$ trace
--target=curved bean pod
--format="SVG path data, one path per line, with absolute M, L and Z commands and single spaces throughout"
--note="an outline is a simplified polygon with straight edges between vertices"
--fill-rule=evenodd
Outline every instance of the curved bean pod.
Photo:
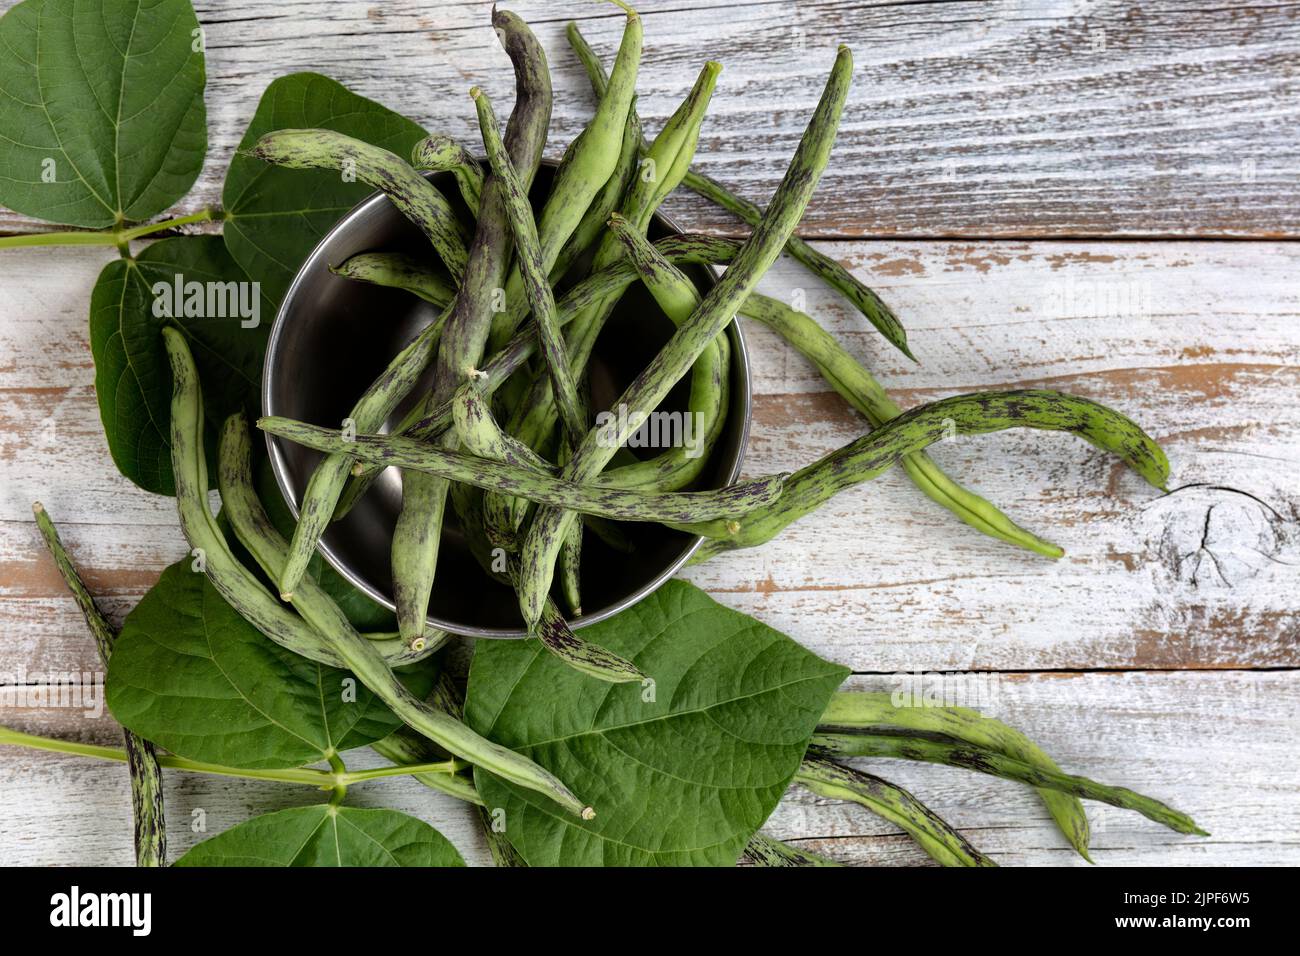
M 792 235 L 786 243 L 786 251 L 851 301 L 863 316 L 892 344 L 904 354 L 915 361 L 908 345 L 906 331 L 895 315 L 876 293 L 855 277 L 839 263 L 818 251 L 801 238 Z M 691 169 L 685 173 L 682 184 L 695 193 L 734 214 L 753 227 L 762 219 L 763 211 L 758 206 L 736 195 L 712 178 Z M 576 23 L 570 22 L 565 29 L 568 41 L 582 64 L 596 97 L 603 96 L 608 82 L 603 65 L 582 35 Z
M 912 837 L 928 855 L 944 866 L 989 867 L 997 866 L 993 860 L 972 846 L 968 841 L 909 792 L 882 779 L 824 759 L 806 758 L 795 775 L 794 781 L 821 796 L 855 802 L 900 827 Z
M 255 491 L 251 468 L 251 447 L 245 415 L 240 411 L 228 417 L 220 434 L 218 460 L 218 488 L 237 538 L 267 575 L 274 581 L 282 574 L 287 557 L 287 544 L 267 515 Z M 410 642 L 408 652 L 390 650 L 398 645 L 393 635 L 362 635 L 383 653 L 391 667 L 425 658 L 449 639 L 446 632 L 430 628 Z M 295 593 L 294 605 L 308 621 L 334 615 L 335 601 L 309 576 L 305 576 Z M 333 610 L 324 610 L 327 604 Z
M 532 632 L 545 647 L 571 667 L 598 679 L 614 683 L 644 680 L 644 675 L 634 664 L 604 647 L 584 640 L 574 634 L 553 601 L 547 599 L 540 625 Z M 469 382 L 457 392 L 455 406 L 456 430 L 463 444 L 476 454 L 495 461 L 508 462 L 537 470 L 540 474 L 550 466 L 524 446 L 511 445 L 513 440 L 504 435 L 494 421 L 476 382 Z M 507 572 L 512 580 L 517 577 L 517 569 L 511 561 Z M 499 534 L 514 536 L 514 527 L 496 529 Z
M 315 548 L 331 519 L 352 467 L 353 459 L 346 454 L 329 455 L 317 465 L 304 491 L 285 569 L 278 582 L 283 598 L 288 599 L 302 578 L 315 552 Z M 377 430 L 413 387 L 433 359 L 445 324 L 455 304 L 446 308 L 436 321 L 417 334 L 361 396 L 348 415 L 359 432 Z
M 429 409 L 450 398 L 455 389 L 481 361 L 492 320 L 492 297 L 505 281 L 511 253 L 505 201 L 507 191 L 504 182 L 495 174 L 487 180 L 464 281 L 435 360 L 433 386 L 423 405 Z M 431 475 L 409 474 L 404 482 L 402 509 L 395 527 L 391 549 L 395 604 L 399 628 L 404 637 L 422 633 L 435 575 L 448 489 L 446 482 Z M 515 69 L 516 99 L 506 134 L 525 192 L 536 171 L 544 149 L 552 104 L 550 77 L 544 51 L 524 21 L 510 12 L 493 10 L 493 26 Z
M 888 734 L 900 731 L 925 735 L 941 735 L 959 743 L 965 743 L 993 750 L 1030 765 L 1054 772 L 1060 772 L 1059 766 L 1039 747 L 1021 732 L 995 719 L 983 716 L 977 711 L 961 707 L 895 706 L 889 693 L 840 692 L 834 694 L 819 723 L 820 733 L 841 733 L 841 728 L 857 732 Z M 1080 854 L 1091 862 L 1088 852 L 1090 829 L 1086 814 L 1079 798 L 1050 789 L 1039 789 L 1038 793 L 1061 831 Z
M 547 796 L 574 813 L 588 818 L 593 814 L 558 779 L 532 761 L 478 735 L 466 725 L 414 696 L 401 682 L 373 644 L 357 633 L 336 603 L 310 579 L 305 579 L 295 599 L 295 607 L 359 680 L 408 725 L 455 756 L 463 758 L 496 775 Z M 268 574 L 284 559 L 273 529 L 252 487 L 248 432 L 241 414 L 228 418 L 222 434 L 221 485 L 223 500 L 236 534 Z
M 552 391 L 564 424 L 576 442 L 586 430 L 586 415 L 581 409 L 573 374 L 569 366 L 563 335 L 558 328 L 554 295 L 548 277 L 549 267 L 544 258 L 527 192 L 515 170 L 497 129 L 497 121 L 488 96 L 477 87 L 470 91 L 476 107 L 483 141 L 494 176 L 501 180 L 504 205 L 516 248 L 516 259 L 533 312 L 542 353 L 553 386 Z
M 557 304 L 557 321 L 562 328 L 585 307 L 609 294 L 619 294 L 638 277 L 632 262 L 623 260 L 605 269 L 593 273 L 566 293 Z M 656 242 L 654 246 L 672 262 L 710 265 L 731 262 L 741 243 L 728 239 L 694 235 L 674 235 Z M 522 329 L 482 367 L 487 393 L 495 392 L 537 352 L 537 337 L 533 328 L 529 326 Z M 431 409 L 419 404 L 404 418 L 394 433 L 399 436 L 424 441 L 442 434 L 451 424 L 451 404 L 446 401 Z M 354 480 L 338 505 L 335 517 L 342 517 L 367 489 L 384 465 L 357 461 L 353 466 Z
M 771 539 L 792 522 L 808 514 L 839 492 L 881 474 L 907 455 L 951 436 L 983 434 L 1019 427 L 1072 432 L 1097 447 L 1119 455 L 1148 482 L 1164 491 L 1169 464 L 1161 448 L 1130 419 L 1094 401 L 1048 390 L 1013 390 L 956 396 L 913 408 L 881 427 L 794 473 L 781 500 L 768 511 L 733 523 L 717 522 L 681 528 L 713 538 L 700 549 L 701 561 L 723 550 L 756 546 Z
M 633 96 L 641 52 L 642 26 L 639 16 L 632 8 L 620 3 L 627 13 L 626 25 L 607 88 L 592 119 L 565 151 L 537 225 L 543 263 L 548 274 L 593 201 L 601 192 L 615 170 Z M 505 284 L 507 311 L 494 317 L 490 347 L 494 351 L 511 336 L 527 313 L 528 301 L 524 292 L 522 275 L 516 267 Z
M 852 75 L 852 58 L 848 48 L 842 46 L 818 105 L 781 184 L 768 207 L 763 220 L 743 246 L 720 281 L 706 295 L 703 302 L 623 394 L 618 403 L 629 409 L 629 422 L 639 423 L 661 403 L 676 382 L 688 372 L 698 357 L 729 323 L 763 274 L 774 261 L 803 214 L 828 159 Z M 556 553 L 574 516 L 551 507 L 538 508 L 521 551 L 520 605 L 525 620 L 531 624 L 539 619 L 544 599 L 551 586 Z M 619 427 L 590 432 L 562 473 L 567 480 L 584 481 L 599 473 L 626 440 L 631 428 Z
M 433 134 L 417 142 L 412 149 L 411 164 L 414 169 L 452 173 L 462 197 L 473 216 L 477 219 L 479 215 L 483 182 L 483 172 L 477 161 L 454 139 L 444 134 Z
M 772 867 L 838 867 L 844 865 L 836 861 L 798 848 L 760 833 L 755 833 L 748 842 L 743 852 L 743 857 L 754 865 Z
M 1137 812 L 1150 819 L 1180 833 L 1208 836 L 1190 817 L 1158 801 L 1125 788 L 1108 786 L 1083 777 L 1066 774 L 1031 765 L 994 751 L 969 745 L 952 744 L 918 738 L 859 734 L 819 734 L 813 736 L 809 751 L 844 757 L 887 757 L 915 760 L 949 765 L 1018 781 L 1037 788 L 1046 788 Z
M 860 364 L 813 318 L 769 297 L 754 292 L 742 309 L 742 313 L 774 330 L 816 366 L 825 380 L 876 428 L 901 414 L 901 409 L 887 394 L 866 368 Z M 1019 526 L 988 501 L 950 479 L 928 455 L 918 452 L 903 458 L 902 467 L 922 492 L 966 523 L 987 535 L 1051 558 L 1060 558 L 1064 552 L 1060 547 L 1037 536 Z
M 902 413 L 865 368 L 860 365 L 809 316 L 757 292 L 748 297 L 740 311 L 774 329 L 814 363 L 836 390 L 877 426 Z M 909 475 L 925 493 L 971 525 L 988 534 L 1051 557 L 1060 557 L 1062 550 L 1020 528 L 988 502 L 950 480 L 927 455 L 919 453 L 902 459 Z M 611 219 L 611 225 L 635 257 L 643 279 L 667 312 L 676 298 L 679 312 L 685 297 L 695 293 L 694 285 L 632 230 Z
M 173 374 L 171 440 L 173 468 L 177 477 L 177 504 L 183 535 L 201 557 L 204 573 L 226 602 L 272 641 L 301 656 L 332 667 L 346 667 L 345 662 L 310 625 L 275 599 L 234 555 L 207 505 L 207 468 L 202 446 L 203 414 L 200 387 L 192 356 L 182 333 L 167 326 L 162 331 Z M 393 663 L 409 663 L 418 658 L 409 656 Z M 401 648 L 402 654 L 411 655 L 409 649 Z
M 781 497 L 784 476 L 769 476 L 710 491 L 654 494 L 606 487 L 598 481 L 582 484 L 406 439 L 381 435 L 358 435 L 351 442 L 339 431 L 282 418 L 260 418 L 258 428 L 319 451 L 347 453 L 363 459 L 434 474 L 447 479 L 524 498 L 557 508 L 625 520 L 688 524 L 693 519 L 731 521 L 749 512 L 769 506 Z
M 400 289 L 411 293 L 441 309 L 451 303 L 455 295 L 455 291 L 442 276 L 436 273 L 421 260 L 404 253 L 362 253 L 351 257 L 338 266 L 330 266 L 330 272 L 341 277 L 381 286 Z
M 250 155 L 276 165 L 294 169 L 317 168 L 347 171 L 369 185 L 384 192 L 398 209 L 427 236 L 456 282 L 464 275 L 467 253 L 459 221 L 450 205 L 433 184 L 398 156 L 384 149 L 335 131 L 324 129 L 282 129 L 265 134 L 248 151 Z

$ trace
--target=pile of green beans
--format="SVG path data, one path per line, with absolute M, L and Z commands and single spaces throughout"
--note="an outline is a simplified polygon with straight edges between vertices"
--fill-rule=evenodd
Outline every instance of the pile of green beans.
M 1092 401 L 1045 390 L 990 392 L 948 398 L 906 411 L 813 317 L 755 290 L 780 252 L 788 251 L 849 300 L 895 347 L 912 356 L 902 323 L 872 290 L 794 234 L 830 156 L 852 76 L 852 57 L 843 46 L 784 178 L 763 209 L 691 168 L 721 66 L 706 62 L 682 102 L 651 139 L 638 117 L 635 88 L 641 59 L 642 21 L 621 1 L 627 20 L 609 75 L 573 24 L 567 34 L 597 96 L 595 114 L 564 151 L 549 192 L 535 211 L 528 193 L 546 141 L 552 97 L 546 54 L 521 19 L 497 10 L 492 18 L 515 70 L 516 101 L 503 135 L 487 93 L 471 89 L 485 161 L 445 134 L 433 133 L 416 144 L 409 161 L 329 131 L 277 130 L 255 144 L 253 154 L 288 167 L 352 167 L 421 228 L 433 247 L 427 257 L 371 250 L 336 266 L 337 275 L 412 293 L 443 309 L 438 319 L 411 341 L 354 404 L 346 430 L 270 417 L 257 424 L 271 434 L 326 453 L 305 489 L 299 522 L 274 575 L 284 598 L 298 604 L 306 567 L 328 522 L 347 513 L 387 466 L 403 471 L 403 497 L 391 554 L 399 647 L 409 649 L 426 629 L 446 508 L 453 507 L 471 553 L 487 574 L 513 587 L 529 634 L 571 665 L 604 681 L 638 679 L 636 664 L 582 641 L 558 606 L 581 617 L 584 533 L 587 528 L 622 552 L 632 545 L 615 522 L 644 520 L 704 538 L 694 561 L 765 543 L 842 491 L 900 464 L 925 495 L 984 534 L 1047 557 L 1061 557 L 1062 549 L 1017 525 L 988 501 L 949 478 L 924 451 L 938 440 L 1020 427 L 1071 432 L 1120 457 L 1155 487 L 1164 488 L 1169 465 L 1156 443 L 1131 420 Z M 739 315 L 761 322 L 804 355 L 871 426 L 866 434 L 794 473 L 711 490 L 698 488 L 730 423 L 732 354 L 726 328 Z M 594 408 L 588 375 L 595 343 L 631 286 L 641 284 L 676 331 L 610 407 Z M 744 218 L 754 231 L 743 241 L 679 235 L 651 242 L 646 233 L 656 210 L 680 184 Z M 671 447 L 639 459 L 627 443 L 681 382 L 700 447 Z M 1042 797 L 1076 846 L 1087 848 L 1087 825 L 1076 800 L 1045 786 Z M 468 249 L 447 202 L 418 170 L 446 172 L 477 223 Z M 315 643 L 262 607 L 263 624 L 321 659 L 337 659 L 334 645 Z M 1055 773 L 1046 756 L 1004 738 L 1004 756 Z M 682 270 L 687 265 L 728 266 L 704 295 Z M 390 435 L 377 434 L 404 400 L 411 409 Z M 425 394 L 411 395 L 415 382 L 430 368 L 433 385 Z

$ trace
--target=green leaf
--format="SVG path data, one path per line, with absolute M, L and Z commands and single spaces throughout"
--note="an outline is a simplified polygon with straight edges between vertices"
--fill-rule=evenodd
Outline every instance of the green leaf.
M 283 810 L 259 816 L 198 844 L 176 861 L 174 866 L 234 866 L 257 867 L 318 866 L 367 867 L 386 866 L 421 867 L 465 866 L 464 861 L 453 845 L 434 828 L 410 815 L 387 809 L 361 809 L 321 805 Z
M 149 218 L 165 210 L 189 190 L 203 165 L 207 142 L 204 101 L 205 66 L 195 13 L 187 0 L 25 0 L 0 19 L 0 202 L 16 211 L 52 222 L 95 228 Z
M 171 371 L 159 331 L 167 323 L 185 332 L 200 372 L 210 444 L 226 415 L 243 408 L 255 416 L 260 408 L 261 369 L 274 308 L 236 265 L 218 236 L 166 238 L 149 246 L 135 259 L 117 259 L 104 266 L 91 295 L 90 337 L 95 366 L 95 387 L 110 451 L 119 471 L 145 490 L 168 495 L 175 494 L 170 459 Z M 174 292 L 178 280 L 183 292 L 189 283 L 203 283 L 203 311 L 212 317 L 175 315 L 175 306 L 186 307 L 186 298 L 154 292 Z M 235 291 L 250 317 L 244 319 L 229 292 Z M 208 292 L 220 293 L 208 301 Z
M 117 721 L 169 751 L 191 759 L 239 768 L 278 769 L 302 766 L 382 738 L 401 725 L 397 718 L 348 672 L 316 664 L 275 645 L 229 607 L 203 575 L 192 570 L 188 557 L 169 568 L 126 619 L 111 659 L 106 682 L 106 701 Z M 415 694 L 422 696 L 432 688 L 429 669 L 417 668 L 405 680 Z
M 671 580 L 653 595 L 615 617 L 584 630 L 584 636 L 635 662 L 654 685 L 600 683 L 577 673 L 533 641 L 479 641 L 476 647 L 468 686 L 466 720 L 476 731 L 539 762 L 596 807 L 594 821 L 561 815 L 546 799 L 476 770 L 475 783 L 489 810 L 504 809 L 505 835 L 530 865 L 732 865 L 788 787 L 826 704 L 849 671 L 820 659 L 771 627 L 722 606 L 691 584 Z
M 344 182 L 338 172 L 326 170 L 294 170 L 277 167 L 243 154 L 266 132 L 288 128 L 322 128 L 340 132 L 407 157 L 414 143 L 426 135 L 422 127 L 374 102 L 353 93 L 333 80 L 315 73 L 296 73 L 274 80 L 266 90 L 228 170 L 223 191 L 225 244 L 248 274 L 259 281 L 277 306 L 302 262 L 327 231 L 351 208 L 374 191 L 362 182 Z

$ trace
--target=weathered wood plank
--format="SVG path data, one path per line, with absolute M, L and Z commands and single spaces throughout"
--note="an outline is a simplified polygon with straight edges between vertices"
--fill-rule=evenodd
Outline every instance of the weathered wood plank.
M 897 472 L 845 494 L 764 549 L 728 555 L 689 574 L 727 603 L 771 622 L 825 655 L 859 669 L 1293 666 L 1300 654 L 1295 607 L 1300 424 L 1293 410 L 1300 368 L 1300 296 L 1293 281 L 1300 251 L 1286 243 L 881 242 L 824 244 L 825 249 L 873 278 L 911 326 L 921 365 L 908 363 L 789 259 L 778 264 L 763 288 L 788 300 L 802 289 L 809 308 L 909 406 L 964 390 L 1023 385 L 1058 387 L 1110 403 L 1145 424 L 1172 455 L 1174 487 L 1200 484 L 1163 499 L 1104 455 L 1069 437 L 1017 432 L 946 443 L 934 452 L 944 467 L 1030 527 L 1057 539 L 1070 553 L 1056 564 L 990 542 L 929 503 Z M 0 620 L 9 638 L 0 662 L 29 669 L 85 670 L 94 653 L 30 522 L 30 501 L 44 499 L 95 586 L 125 610 L 184 549 L 171 500 L 141 493 L 112 468 L 98 421 L 83 316 L 73 300 L 86 295 L 103 255 L 83 250 L 56 257 L 28 249 L 0 257 L 0 336 L 5 342 L 0 388 Z M 749 473 L 793 469 L 860 435 L 865 426 L 801 359 L 766 330 L 748 325 L 756 398 Z M 54 310 L 33 307 L 31 295 L 46 295 L 45 262 L 61 263 Z
M 835 156 L 804 229 L 816 236 L 865 236 L 1296 235 L 1300 219 L 1295 202 L 1300 146 L 1290 132 L 1300 111 L 1300 85 L 1292 68 L 1298 11 L 1294 5 L 1173 0 L 1138 5 L 1116 0 L 1017 0 L 1000 3 L 709 2 L 688 4 L 650 0 L 640 3 L 646 38 L 640 105 L 653 132 L 677 104 L 706 57 L 726 65 L 701 145 L 699 166 L 760 204 L 772 193 L 818 94 L 836 43 L 850 43 L 858 55 L 857 73 Z M 340 2 L 199 0 L 195 5 L 207 33 L 210 154 L 201 181 L 178 209 L 183 213 L 217 201 L 227 162 L 269 79 L 291 71 L 321 71 L 428 125 L 475 143 L 476 128 L 466 91 L 479 83 L 505 107 L 513 91 L 508 65 L 488 23 L 489 2 Z M 557 156 L 592 111 L 586 83 L 562 36 L 565 21 L 578 18 L 601 53 L 610 55 L 620 31 L 620 15 L 584 0 L 530 1 L 510 5 L 534 25 L 549 53 L 558 92 L 550 153 Z M 669 204 L 690 228 L 735 230 L 735 221 L 690 199 Z M 0 212 L 0 233 L 41 228 L 27 218 Z
M 1213 835 L 1201 839 L 1172 833 L 1135 814 L 1088 802 L 1098 865 L 1297 865 L 1300 857 L 1300 771 L 1292 758 L 1300 711 L 1300 681 L 1294 672 L 993 675 L 991 713 L 1030 734 L 1067 770 L 1150 794 L 1190 814 Z M 0 858 L 11 864 L 130 864 L 129 795 L 124 766 L 6 747 L 0 756 Z M 1067 846 L 1028 787 L 956 769 L 874 759 L 859 765 L 909 790 L 1004 865 L 1085 865 Z M 925 864 L 929 860 L 900 831 L 857 807 L 819 798 L 792 788 L 763 829 L 845 862 L 861 865 Z M 314 802 L 317 795 L 288 786 L 164 773 L 171 851 L 176 856 L 200 839 L 261 812 Z M 388 780 L 355 787 L 348 801 L 359 806 L 389 806 L 421 817 L 442 831 L 474 864 L 488 860 L 469 808 L 406 780 Z M 87 720 L 73 712 L 4 710 L 0 720 L 27 731 L 116 745 L 117 735 L 111 719 Z M 857 677 L 850 684 L 858 689 L 892 690 L 889 680 Z M 359 767 L 379 764 L 368 752 L 358 751 L 347 760 Z M 207 834 L 191 832 L 196 810 L 204 811 Z

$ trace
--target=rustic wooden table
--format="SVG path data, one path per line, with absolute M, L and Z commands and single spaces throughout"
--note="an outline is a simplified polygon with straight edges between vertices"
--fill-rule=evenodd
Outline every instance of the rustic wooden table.
M 1276 4 L 1097 0 L 923 3 L 642 0 L 646 37 L 640 108 L 655 129 L 706 57 L 725 62 L 698 165 L 760 203 L 770 196 L 817 94 L 836 42 L 852 44 L 860 65 L 832 165 L 801 231 L 879 290 L 907 324 L 920 365 L 909 364 L 794 262 L 783 259 L 762 287 L 782 296 L 802 287 L 813 312 L 907 405 L 981 387 L 1044 386 L 1092 396 L 1135 416 L 1165 445 L 1173 465 L 1172 494 L 1159 496 L 1110 458 L 1073 439 L 1022 431 L 948 443 L 934 452 L 946 469 L 1069 551 L 1055 564 L 993 543 L 936 509 L 896 473 L 847 494 L 764 548 L 717 560 L 688 575 L 727 604 L 756 616 L 858 673 L 860 685 L 886 687 L 896 672 L 990 673 L 999 715 L 1030 732 L 1067 769 L 1151 793 L 1193 814 L 1214 836 L 1182 838 L 1133 815 L 1090 804 L 1099 864 L 1300 863 L 1300 401 L 1300 142 L 1300 7 Z M 142 493 L 114 471 L 98 421 L 86 327 L 89 290 L 110 251 L 30 248 L 0 254 L 0 682 L 33 683 L 52 673 L 100 671 L 91 642 L 29 519 L 33 499 L 47 503 L 93 588 L 120 617 L 183 550 L 172 501 Z M 507 64 L 487 23 L 488 2 L 201 2 L 195 4 L 207 32 L 210 158 L 178 215 L 218 201 L 224 168 L 266 82 L 287 71 L 318 70 L 426 124 L 472 142 L 468 87 L 482 83 L 506 110 L 511 91 Z M 0 862 L 128 864 L 130 796 L 122 767 L 7 748 L 0 752 Z M 748 471 L 788 470 L 861 433 L 864 427 L 797 355 L 751 327 L 756 421 Z M 1027 788 L 975 774 L 911 764 L 888 767 L 888 776 L 911 789 L 1002 863 L 1079 864 Z M 768 823 L 768 833 L 851 862 L 916 864 L 926 858 L 899 830 L 852 807 L 793 791 Z M 585 81 L 562 39 L 563 23 L 576 17 L 603 53 L 615 44 L 620 22 L 589 2 L 514 2 L 547 43 L 557 84 L 554 148 L 574 135 L 591 107 Z M 311 799 L 270 785 L 168 775 L 166 796 L 174 855 L 190 847 L 199 815 L 213 833 L 263 810 Z M 431 820 L 477 863 L 487 855 L 466 809 L 410 782 L 356 792 Z M 19 707 L 0 689 L 5 725 L 108 743 L 118 734 L 110 718 Z M 685 195 L 667 206 L 688 228 L 736 235 L 737 222 Z M 0 211 L 0 233 L 36 231 L 41 225 Z

